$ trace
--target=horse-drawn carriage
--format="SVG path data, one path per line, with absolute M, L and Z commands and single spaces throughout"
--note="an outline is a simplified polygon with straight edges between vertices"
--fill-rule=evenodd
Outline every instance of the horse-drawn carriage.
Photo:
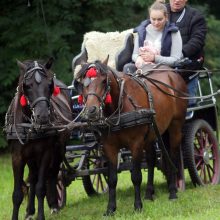
M 183 136 L 181 144 L 179 171 L 177 177 L 177 184 L 179 189 L 184 190 L 185 186 L 184 169 L 188 169 L 192 181 L 194 185 L 218 184 L 220 172 L 220 166 L 218 142 L 218 119 L 216 101 L 212 83 L 212 72 L 205 68 L 199 71 L 192 71 L 194 76 L 198 76 L 198 91 L 195 104 L 187 109 L 186 120 L 183 129 Z M 62 167 L 62 180 L 64 184 L 61 192 L 61 198 L 66 197 L 65 186 L 68 186 L 71 182 L 79 177 L 82 177 L 82 181 L 86 192 L 89 196 L 95 194 L 104 192 L 108 189 L 107 178 L 107 174 L 108 164 L 98 137 L 100 135 L 97 131 L 85 129 L 81 132 L 77 131 L 76 137 L 81 139 L 80 144 L 75 144 L 66 146 L 66 157 Z M 89 62 L 96 59 L 104 59 L 110 52 L 110 65 L 121 72 L 124 64 L 131 61 L 131 55 L 133 48 L 133 35 L 130 30 L 121 33 L 115 32 L 106 34 L 97 32 L 92 32 L 85 35 L 80 54 L 74 57 L 72 64 L 73 72 L 76 71 L 77 67 L 82 61 Z M 132 166 L 131 158 L 131 152 L 123 147 L 118 154 L 118 162 L 117 171 L 131 170 Z M 161 163 L 161 147 L 155 144 L 155 148 L 157 160 L 157 166 L 160 170 Z M 74 103 L 73 110 L 79 113 L 81 109 L 76 101 Z M 142 158 L 141 168 L 147 168 L 146 158 Z M 103 49 L 100 42 L 109 42 L 104 44 L 105 50 L 103 55 Z M 114 51 L 108 49 L 108 46 L 114 49 Z M 114 48 L 122 44 L 121 48 Z
M 58 174 L 57 189 L 58 193 L 57 198 L 60 207 L 64 206 L 66 201 L 66 187 L 80 177 L 86 192 L 89 196 L 107 191 L 109 187 L 109 175 L 115 177 L 115 173 L 110 173 L 111 168 L 115 172 L 119 172 L 136 168 L 135 172 L 131 172 L 133 176 L 131 181 L 136 182 L 140 177 L 139 168 L 148 170 L 149 176 L 151 176 L 152 169 L 155 165 L 161 170 L 164 160 L 168 161 L 168 166 L 173 170 L 170 176 L 174 175 L 171 182 L 175 181 L 175 187 L 171 186 L 170 198 L 176 198 L 175 188 L 185 189 L 184 169 L 188 169 L 193 185 L 217 184 L 219 182 L 220 168 L 218 141 L 218 125 L 216 101 L 211 78 L 212 72 L 206 69 L 194 71 L 194 75 L 198 77 L 198 94 L 195 105 L 186 109 L 185 93 L 177 91 L 177 87 L 173 88 L 165 83 L 161 84 L 159 80 L 151 77 L 155 71 L 164 73 L 168 71 L 171 77 L 177 77 L 179 81 L 178 69 L 168 69 L 163 66 L 157 66 L 142 73 L 144 80 L 150 81 L 154 86 L 153 90 L 162 90 L 159 97 L 169 97 L 166 101 L 170 110 L 179 108 L 181 112 L 176 115 L 171 110 L 169 115 L 166 108 L 160 119 L 156 118 L 159 111 L 154 112 L 154 107 L 161 107 L 162 100 L 155 105 L 151 99 L 151 92 L 143 82 L 136 77 L 129 76 L 123 77 L 117 72 L 122 70 L 124 64 L 130 61 L 133 48 L 133 34 L 129 30 L 121 33 L 115 32 L 106 34 L 96 32 L 92 32 L 85 35 L 81 53 L 74 58 L 72 64 L 76 79 L 80 80 L 69 87 L 73 99 L 72 108 L 74 120 L 69 123 L 61 106 L 57 104 L 60 100 L 53 97 L 52 108 L 48 101 L 54 91 L 59 96 L 55 90 L 54 79 L 49 81 L 51 91 L 47 98 L 41 96 L 35 98 L 37 102 L 30 99 L 25 101 L 20 97 L 20 105 L 29 102 L 33 107 L 29 113 L 34 115 L 29 117 L 29 122 L 17 124 L 22 127 L 19 131 L 15 126 L 10 127 L 16 120 L 12 121 L 6 130 L 9 139 L 27 140 L 27 136 L 31 139 L 31 131 L 35 130 L 36 120 L 31 121 L 36 115 L 34 107 L 36 103 L 42 102 L 47 104 L 46 108 L 51 109 L 58 114 L 55 116 L 66 122 L 62 125 L 53 124 L 53 131 L 62 133 L 66 129 L 72 133 L 65 151 L 65 155 Z M 42 80 L 47 74 L 44 67 L 35 62 L 30 70 L 22 65 L 25 73 L 23 79 L 24 81 L 20 88 L 20 96 L 26 90 L 30 92 L 30 87 L 33 83 L 27 86 L 28 81 L 34 74 L 34 84 L 43 86 Z M 143 129 L 144 142 L 146 134 L 154 133 L 149 141 L 155 140 L 150 149 L 146 148 L 138 149 L 137 158 L 139 162 L 133 163 L 134 155 L 133 149 L 128 149 L 129 142 L 136 138 L 133 134 L 140 133 Z M 138 90 L 133 90 L 140 96 L 147 95 L 150 108 L 139 108 L 140 103 L 136 102 L 125 88 L 125 81 L 131 79 L 145 92 L 139 95 Z M 109 153 L 104 146 L 105 142 L 108 138 L 110 133 L 117 136 L 118 140 L 123 139 L 122 145 L 117 153 L 113 163 L 109 162 Z M 103 106 L 114 101 L 114 97 L 109 95 L 110 85 L 114 80 L 119 83 L 119 95 L 116 99 L 116 110 L 103 120 Z M 161 137 L 160 133 L 166 133 L 165 129 L 169 129 L 174 133 L 169 133 L 174 143 L 181 139 L 181 147 L 174 153 L 177 159 L 175 165 L 169 155 L 172 149 L 167 150 L 165 145 L 167 136 Z M 90 91 L 82 97 L 78 95 L 82 86 L 88 87 L 98 75 L 104 91 L 101 96 L 94 91 Z M 83 98 L 91 104 L 93 95 L 100 106 L 98 111 L 93 104 L 86 114 L 83 105 L 78 105 L 77 98 L 81 103 Z M 96 59 L 103 60 L 110 54 L 110 59 L 108 63 L 111 67 L 107 67 L 100 62 L 85 65 L 85 69 L 80 71 L 82 62 L 90 63 Z M 127 97 L 129 104 L 136 111 L 128 112 L 120 111 L 127 105 L 122 102 L 123 93 Z M 116 208 L 112 199 L 106 214 L 111 214 Z M 148 150 L 155 159 L 153 166 L 146 155 Z M 153 190 L 148 186 L 146 198 L 152 199 Z M 142 209 L 141 201 L 136 201 L 134 209 Z M 186 119 L 183 125 L 183 137 L 179 136 L 180 129 L 186 114 Z M 43 126 L 38 126 L 38 132 L 48 134 Z M 101 75 L 102 71 L 111 72 L 111 78 Z M 173 99 L 177 100 L 178 106 L 173 104 Z M 180 124 L 176 124 L 171 118 L 178 120 Z M 61 83 L 60 89 L 67 90 Z M 139 130 L 134 131 L 133 126 L 137 126 Z M 48 171 L 57 173 L 57 169 Z M 147 123 L 149 130 L 144 130 Z M 161 130 L 164 123 L 168 125 Z M 181 107 L 185 106 L 185 110 L 181 111 Z M 26 136 L 22 136 L 24 130 Z M 50 163 L 54 163 L 54 157 Z M 136 198 L 140 197 L 137 192 Z M 103 131 L 105 139 L 103 141 Z M 111 143 L 112 139 L 107 141 Z M 95 120 L 97 116 L 99 120 Z M 16 102 L 19 102 L 17 97 Z

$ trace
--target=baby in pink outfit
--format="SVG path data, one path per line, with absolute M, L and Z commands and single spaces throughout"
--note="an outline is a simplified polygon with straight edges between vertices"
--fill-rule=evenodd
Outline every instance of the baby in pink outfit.
M 144 46 L 139 48 L 139 55 L 144 54 L 142 53 L 148 52 L 153 53 L 155 55 L 159 55 L 160 53 L 160 51 L 154 46 L 152 42 L 148 41 L 144 41 Z M 153 62 L 142 62 L 141 64 L 139 63 L 135 63 L 135 64 L 137 68 L 141 68 L 142 65 L 147 64 L 153 64 Z

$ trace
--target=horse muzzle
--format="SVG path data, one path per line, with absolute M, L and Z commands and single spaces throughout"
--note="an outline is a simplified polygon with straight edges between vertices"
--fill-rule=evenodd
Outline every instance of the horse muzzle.
M 100 114 L 101 116 L 99 108 L 96 106 L 89 106 L 91 107 L 86 107 L 85 112 L 85 116 L 83 117 L 87 120 L 92 121 L 96 121 L 100 119 Z
M 50 113 L 49 109 L 44 109 L 44 112 L 42 109 L 38 109 L 37 111 L 37 109 L 33 111 L 33 119 L 36 124 L 41 125 L 45 125 L 49 124 L 50 120 Z

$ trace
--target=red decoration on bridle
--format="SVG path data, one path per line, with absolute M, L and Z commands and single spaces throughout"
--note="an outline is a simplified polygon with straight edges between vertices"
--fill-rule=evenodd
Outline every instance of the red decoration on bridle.
M 83 104 L 83 97 L 84 96 L 80 95 L 78 97 L 78 104 L 81 105 Z
M 25 107 L 27 104 L 27 100 L 25 96 L 23 94 L 20 98 L 20 103 L 22 107 Z
M 86 73 L 86 77 L 90 78 L 95 77 L 97 77 L 97 73 L 95 68 L 90 68 Z
M 59 94 L 60 94 L 60 87 L 56 86 L 55 86 L 53 91 L 53 95 L 56 96 Z
M 108 92 L 105 99 L 105 104 L 111 104 L 112 102 L 112 98 L 109 92 Z

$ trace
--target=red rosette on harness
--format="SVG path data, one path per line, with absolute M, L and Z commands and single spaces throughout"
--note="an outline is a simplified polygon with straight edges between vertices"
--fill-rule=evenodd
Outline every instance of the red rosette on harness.
M 86 73 L 86 77 L 90 78 L 97 77 L 97 75 L 96 68 L 93 67 L 89 69 Z

